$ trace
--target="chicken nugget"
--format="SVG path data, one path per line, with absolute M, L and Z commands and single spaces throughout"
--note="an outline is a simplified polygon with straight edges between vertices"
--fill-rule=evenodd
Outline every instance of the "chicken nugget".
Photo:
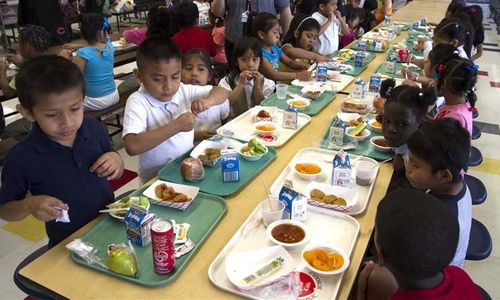
M 312 198 L 316 198 L 320 199 L 324 197 L 325 195 L 322 191 L 317 189 L 313 189 L 312 191 L 311 189 L 310 196 Z
M 322 199 L 325 203 L 332 204 L 336 201 L 337 197 L 334 195 L 327 195 L 322 198 Z
M 198 156 L 198 158 L 199 160 L 204 161 L 208 160 L 208 156 L 206 155 L 202 155 L 204 154 Z
M 189 201 L 189 199 L 186 195 L 182 193 L 178 193 L 173 199 L 172 202 L 185 202 Z
M 321 203 L 325 203 L 324 202 L 321 198 L 311 198 L 311 200 Z
M 342 198 L 338 197 L 340 198 L 337 198 L 333 203 L 333 204 L 342 206 L 346 206 L 347 204 L 346 200 Z
M 162 198 L 162 194 L 164 189 L 167 187 L 165 183 L 164 185 L 163 183 L 161 184 L 156 186 L 155 189 L 155 195 L 160 198 Z

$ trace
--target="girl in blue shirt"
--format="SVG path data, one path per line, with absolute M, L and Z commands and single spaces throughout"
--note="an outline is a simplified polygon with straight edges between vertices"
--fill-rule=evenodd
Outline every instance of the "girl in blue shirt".
M 111 40 L 107 34 L 110 26 L 106 18 L 99 14 L 95 13 L 89 13 L 82 16 L 81 21 L 81 33 L 88 45 L 75 45 L 73 44 L 65 45 L 64 49 L 77 49 L 73 57 L 67 50 L 63 55 L 72 60 L 80 69 L 84 75 L 86 89 L 85 91 L 84 110 L 89 111 L 101 110 L 109 107 L 115 104 L 119 101 L 119 95 L 115 85 L 113 72 L 114 64 L 114 49 Z
M 277 18 L 272 14 L 263 12 L 258 14 L 253 18 L 251 28 L 251 35 L 260 40 L 262 47 L 262 72 L 265 77 L 277 81 L 288 81 L 296 79 L 303 80 L 307 80 L 311 77 L 311 72 L 307 71 L 307 67 L 291 59 L 285 54 L 281 50 L 277 45 L 279 42 L 279 26 Z M 280 61 L 286 65 L 293 72 L 281 72 L 279 69 L 279 65 Z

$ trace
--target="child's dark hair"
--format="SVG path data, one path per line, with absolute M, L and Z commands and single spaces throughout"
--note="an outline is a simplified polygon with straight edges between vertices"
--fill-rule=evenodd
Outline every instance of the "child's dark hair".
M 158 62 L 163 60 L 167 60 L 174 59 L 180 61 L 182 56 L 178 45 L 168 37 L 161 37 L 157 36 L 148 38 L 140 44 L 137 50 L 136 58 L 137 64 L 139 70 L 144 69 L 147 62 Z
M 356 19 L 356 18 L 361 19 L 360 15 L 360 11 L 359 9 L 352 6 L 346 6 L 346 22 L 350 22 Z
M 86 41 L 90 43 L 99 41 L 99 36 L 101 32 L 109 32 L 111 29 L 107 21 L 104 16 L 98 13 L 88 13 L 81 15 L 80 19 L 81 27 L 81 35 Z
M 455 1 L 457 0 L 453 1 L 448 5 L 446 12 L 452 14 L 453 14 L 463 7 L 467 6 L 466 5 L 465 1 Z
M 412 110 L 419 119 L 425 116 L 429 106 L 435 103 L 436 99 L 436 94 L 434 88 L 428 88 L 420 89 L 419 87 L 404 85 L 396 86 L 394 79 L 386 79 L 381 83 L 380 95 L 384 98 L 386 98 L 386 105 L 393 103 L 399 103 Z
M 261 44 L 257 38 L 251 37 L 244 37 L 237 42 L 233 50 L 231 64 L 230 62 L 228 74 L 226 79 L 231 88 L 234 89 L 236 86 L 235 81 L 241 72 L 238 66 L 238 57 L 242 57 L 249 50 L 257 57 L 262 58 L 262 48 Z
M 20 28 L 19 33 L 19 38 L 20 42 L 29 44 L 36 52 L 40 54 L 46 51 L 49 47 L 51 43 L 51 38 L 49 33 L 43 27 L 35 25 L 27 25 Z
M 437 91 L 441 90 L 446 80 L 446 87 L 452 94 L 462 94 L 468 101 L 471 107 L 474 108 L 477 97 L 474 91 L 477 78 L 477 74 L 478 66 L 469 60 L 462 58 L 456 58 L 450 60 L 444 64 L 437 65 L 435 70 L 438 75 L 438 80 L 436 85 Z
M 209 54 L 205 51 L 199 48 L 193 48 L 185 53 L 182 57 L 182 63 L 183 67 L 184 65 L 190 57 L 196 56 L 196 57 L 200 58 L 205 65 L 209 73 L 210 78 L 213 78 L 214 74 L 214 72 L 212 60 Z
M 448 61 L 459 57 L 457 49 L 453 45 L 449 44 L 440 44 L 438 45 L 437 45 L 429 52 L 428 59 L 433 67 L 437 66 L 439 64 L 444 64 Z
M 251 30 L 250 35 L 260 40 L 258 33 L 260 31 L 266 34 L 272 29 L 274 25 L 278 22 L 276 17 L 272 14 L 265 12 L 261 12 L 254 16 L 251 21 Z
M 196 25 L 197 25 L 196 22 L 199 18 L 199 12 L 198 7 L 194 2 L 188 1 L 187 1 L 180 3 L 176 8 L 177 19 L 178 19 L 180 26 L 184 28 L 188 27 L 192 27 Z
M 308 16 L 312 15 L 314 12 L 318 10 L 317 5 L 314 1 L 310 0 L 299 0 L 297 4 L 296 2 L 295 8 L 296 14 L 304 14 Z
M 147 29 L 147 37 L 156 36 L 164 36 L 171 37 L 175 32 L 173 27 L 172 16 L 169 10 L 164 6 L 154 6 L 149 10 L 147 19 L 146 23 Z
M 457 218 L 441 201 L 428 194 L 414 189 L 398 189 L 384 197 L 378 206 L 375 220 L 376 226 L 375 241 L 385 263 L 407 279 L 418 280 L 427 279 L 440 273 L 453 259 L 459 241 L 459 226 Z
M 78 67 L 70 61 L 62 57 L 55 55 L 45 55 L 34 58 L 23 63 L 22 67 L 16 76 L 16 84 L 18 97 L 21 105 L 30 111 L 37 103 L 37 99 L 40 95 L 55 94 L 59 94 L 76 87 L 82 90 L 82 100 L 85 93 L 85 85 L 83 76 Z
M 319 9 L 319 5 L 322 4 L 326 5 L 331 1 L 329 0 L 316 0 L 316 4 L 318 7 Z
M 319 33 L 320 26 L 317 20 L 304 14 L 297 14 L 292 20 L 287 34 L 284 39 L 284 43 L 288 43 L 296 47 L 298 41 L 295 36 L 295 32 L 300 39 L 300 37 L 303 31 L 308 31 L 317 30 Z
M 481 6 L 477 5 L 471 5 L 473 6 L 466 7 L 462 7 L 458 9 L 457 9 L 456 13 L 462 13 L 467 14 L 470 18 L 470 22 L 474 28 L 474 32 L 477 32 L 483 25 L 482 26 L 483 18 L 483 12 Z M 455 16 L 455 14 L 452 15 Z
M 430 120 L 423 122 L 417 131 L 412 134 L 407 142 L 408 148 L 414 155 L 428 163 L 431 166 L 433 174 L 439 170 L 448 169 L 452 175 L 452 183 L 456 183 L 462 181 L 461 170 L 466 169 L 469 161 L 471 143 L 470 142 L 470 136 L 468 132 L 457 120 L 449 118 L 441 118 L 443 119 Z
M 471 23 L 470 16 L 465 13 L 457 12 L 449 18 L 444 19 L 436 28 L 434 31 L 435 35 L 452 42 L 452 40 L 457 38 L 459 46 L 463 44 L 463 48 L 465 52 L 469 58 L 471 57 L 472 45 L 474 38 L 474 29 Z

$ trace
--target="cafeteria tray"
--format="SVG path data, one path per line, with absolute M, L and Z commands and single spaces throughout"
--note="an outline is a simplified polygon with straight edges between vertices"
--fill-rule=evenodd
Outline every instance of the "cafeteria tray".
M 383 153 L 378 151 L 371 145 L 369 140 L 374 136 L 381 136 L 381 133 L 377 133 L 372 131 L 370 136 L 365 140 L 361 142 L 357 143 L 357 147 L 353 149 L 345 149 L 345 151 L 351 154 L 364 156 L 372 158 L 376 160 L 381 161 L 391 158 L 394 154 L 392 151 L 388 153 Z M 331 149 L 337 147 L 330 144 L 329 138 L 329 134 L 331 123 L 333 123 L 333 118 L 332 121 L 321 141 L 321 148 L 327 149 Z M 367 126 L 366 129 L 370 130 L 369 126 Z
M 265 107 L 259 106 L 255 106 L 239 116 L 224 125 L 217 130 L 217 134 L 219 135 L 233 138 L 247 142 L 258 135 L 251 130 L 254 123 L 253 117 L 257 115 L 259 111 L 265 109 Z M 278 109 L 276 112 L 276 120 L 272 120 L 279 125 L 279 131 L 276 135 L 276 140 L 271 142 L 267 142 L 257 137 L 258 141 L 265 146 L 275 147 L 281 147 L 306 126 L 310 123 L 311 117 L 305 114 L 301 113 L 298 114 L 298 128 L 294 129 L 282 128 L 284 110 Z
M 304 193 L 311 181 L 302 179 L 296 176 L 294 168 L 295 164 L 302 162 L 314 163 L 320 166 L 322 170 L 322 175 L 318 176 L 314 181 L 322 183 L 331 183 L 332 174 L 332 161 L 337 151 L 328 150 L 314 147 L 310 147 L 299 150 L 272 185 L 270 189 L 270 193 L 277 197 L 286 180 L 292 180 L 293 188 L 300 192 Z M 354 195 L 352 200 L 355 204 L 347 213 L 351 215 L 357 215 L 362 213 L 366 208 L 376 181 L 376 176 L 373 178 L 372 183 L 368 186 L 361 186 L 355 183 L 355 166 L 352 166 L 351 186 L 354 191 Z M 379 165 L 376 161 L 368 157 L 364 157 L 360 159 L 369 161 L 377 165 L 377 169 L 375 173 L 378 174 Z M 352 162 L 358 155 L 349 155 Z
M 203 193 L 198 193 L 192 204 L 184 211 L 156 205 L 152 204 L 150 208 L 150 212 L 154 212 L 157 218 L 170 219 L 174 219 L 178 223 L 188 223 L 191 225 L 188 233 L 188 238 L 196 244 L 193 250 L 182 256 L 176 259 L 176 270 L 172 273 L 165 275 L 159 275 L 154 272 L 151 244 L 144 247 L 134 246 L 138 262 L 139 272 L 139 276 L 136 278 L 126 276 L 112 272 L 101 266 L 94 264 L 89 264 L 77 255 L 71 252 L 72 259 L 77 263 L 112 276 L 141 285 L 148 286 L 157 286 L 166 284 L 178 278 L 189 263 L 196 254 L 199 249 L 225 215 L 227 211 L 227 205 L 223 198 Z M 124 222 L 114 219 L 108 215 L 81 238 L 83 241 L 91 244 L 98 249 L 97 255 L 104 262 L 106 262 L 107 254 L 107 246 L 112 243 L 117 244 L 127 242 L 127 236 Z M 138 196 L 142 194 L 147 187 L 145 185 L 130 195 L 133 196 Z
M 226 273 L 226 267 L 225 258 L 231 255 L 252 250 L 273 246 L 266 236 L 266 230 L 260 218 L 260 209 L 258 206 L 228 242 L 209 267 L 208 275 L 212 283 L 219 288 L 228 292 L 251 299 L 261 299 L 267 297 L 259 296 L 259 288 L 252 291 L 242 291 L 230 282 Z M 333 245 L 342 248 L 349 257 L 356 243 L 360 228 L 359 224 L 353 217 L 337 212 L 308 205 L 307 210 L 307 219 L 305 223 L 311 236 L 306 245 Z M 307 269 L 301 261 L 301 250 L 291 250 L 289 252 L 296 267 L 295 272 L 299 273 L 301 283 L 309 283 L 309 289 L 302 289 L 300 299 L 335 299 L 338 294 L 344 273 L 335 275 L 321 275 Z
M 347 75 L 353 76 L 355 77 L 365 70 L 370 62 L 373 61 L 376 56 L 376 54 L 368 52 L 364 63 L 362 67 L 355 67 L 354 58 L 349 59 L 345 62 L 342 63 L 345 64 L 352 66 L 354 68 L 347 71 L 344 73 Z M 337 51 L 331 56 L 334 57 L 338 57 L 339 51 Z
M 331 102 L 335 99 L 336 93 L 332 91 L 324 91 L 316 100 L 311 100 L 310 105 L 300 112 L 312 116 L 317 114 Z M 288 106 L 287 101 L 293 98 L 287 93 L 287 98 L 282 100 L 277 98 L 277 94 L 275 93 L 270 96 L 261 102 L 261 105 L 266 106 L 274 106 L 280 109 L 286 109 Z M 301 94 L 302 86 L 289 86 L 288 91 L 295 94 Z M 352 81 L 353 77 L 348 76 Z M 349 84 L 348 82 L 346 86 Z
M 240 157 L 240 180 L 235 182 L 223 182 L 221 164 L 220 160 L 212 167 L 204 167 L 205 175 L 204 179 L 198 182 L 188 182 L 183 179 L 180 172 L 182 161 L 191 154 L 187 153 L 167 164 L 159 171 L 158 176 L 163 180 L 175 183 L 199 187 L 201 192 L 202 192 L 222 197 L 227 197 L 237 193 L 249 183 L 269 165 L 277 156 L 276 150 L 272 148 L 268 148 L 268 152 L 258 161 L 247 161 Z
M 365 50 L 369 52 L 382 53 L 386 52 L 388 50 L 389 46 L 390 45 L 388 45 L 380 50 L 375 50 L 375 48 L 371 45 L 366 45 L 366 49 Z M 355 41 L 353 45 L 352 43 L 351 49 L 356 50 L 364 50 L 360 48 L 359 47 L 359 41 Z
M 381 63 L 376 72 L 386 76 L 396 78 L 400 78 L 404 79 L 404 77 L 402 73 L 403 68 L 407 67 L 407 63 L 397 63 L 395 72 L 393 73 L 387 71 L 387 62 L 382 62 L 384 63 Z M 414 73 L 420 76 L 422 75 L 422 70 L 416 66 L 410 63 L 410 67 L 412 67 L 416 69 L 418 68 L 418 70 L 411 71 Z

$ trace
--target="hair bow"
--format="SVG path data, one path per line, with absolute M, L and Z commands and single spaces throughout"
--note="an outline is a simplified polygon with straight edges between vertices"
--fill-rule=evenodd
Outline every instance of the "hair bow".
M 475 107 L 470 107 L 468 110 L 473 113 L 479 112 L 478 111 L 476 107 Z
M 436 68 L 437 73 L 441 74 L 446 68 L 446 65 L 444 64 L 439 64 Z
M 472 7 L 468 9 L 470 10 L 468 11 L 472 14 L 475 14 L 477 10 L 475 9 L 477 8 Z
M 477 71 L 479 69 L 479 65 L 475 64 L 470 64 L 466 66 L 466 69 L 469 71 Z

